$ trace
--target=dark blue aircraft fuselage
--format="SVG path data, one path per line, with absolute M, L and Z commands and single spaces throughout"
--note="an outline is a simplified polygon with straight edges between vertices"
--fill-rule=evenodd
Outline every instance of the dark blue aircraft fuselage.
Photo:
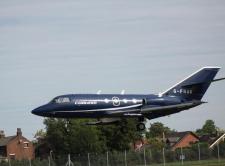
M 96 118 L 107 117 L 110 115 L 106 112 L 109 111 L 114 111 L 114 112 L 122 110 L 132 109 L 136 111 L 134 112 L 138 112 L 138 108 L 142 105 L 143 101 L 143 99 L 148 98 L 158 98 L 154 95 L 132 95 L 110 94 L 104 94 L 100 95 L 96 94 L 71 94 L 69 95 L 65 95 L 56 97 L 52 101 L 47 104 L 37 108 L 32 111 L 32 113 L 37 115 L 49 117 L 57 117 L 68 118 L 66 117 L 81 118 L 83 117 L 88 118 Z
M 112 94 L 71 94 L 69 95 L 65 95 L 59 96 L 55 98 L 47 104 L 37 108 L 32 111 L 32 113 L 38 115 L 48 117 L 74 118 L 92 118 L 115 117 L 123 117 L 124 113 L 128 113 L 132 115 L 137 115 L 141 112 L 143 108 L 154 108 L 166 106 L 173 105 L 181 104 L 183 102 L 180 97 L 170 96 L 160 97 L 157 95 L 138 95 L 134 94 L 130 95 Z

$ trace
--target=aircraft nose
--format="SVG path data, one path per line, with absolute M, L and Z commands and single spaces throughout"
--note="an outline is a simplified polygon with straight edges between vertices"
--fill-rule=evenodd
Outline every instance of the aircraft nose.
M 31 111 L 32 114 L 42 116 L 43 114 L 46 110 L 45 111 L 45 106 L 41 106 L 37 108 L 36 108 Z

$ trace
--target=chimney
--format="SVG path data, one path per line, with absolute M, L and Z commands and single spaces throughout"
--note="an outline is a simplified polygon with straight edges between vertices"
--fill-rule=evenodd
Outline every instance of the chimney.
M 5 137 L 5 135 L 3 130 L 0 130 L 0 139 Z
M 21 137 L 22 135 L 22 133 L 21 128 L 17 128 L 17 136 Z

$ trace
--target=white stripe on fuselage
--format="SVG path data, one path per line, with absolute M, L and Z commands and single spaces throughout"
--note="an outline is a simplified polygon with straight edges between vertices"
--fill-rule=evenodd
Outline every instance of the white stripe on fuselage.
M 119 107 L 109 108 L 99 109 L 85 110 L 78 110 L 64 111 L 56 111 L 53 113 L 62 113 L 69 112 L 67 113 L 72 112 L 78 112 L 76 113 L 81 112 L 91 112 L 106 111 L 112 111 L 126 109 L 133 108 L 143 105 L 141 104 L 135 104 L 137 105 L 132 105 L 123 107 Z

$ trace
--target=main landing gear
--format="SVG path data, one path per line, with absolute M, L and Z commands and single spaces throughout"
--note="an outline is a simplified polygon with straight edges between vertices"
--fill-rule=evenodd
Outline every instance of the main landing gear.
M 144 122 L 143 124 L 144 120 L 144 117 L 139 117 L 138 120 L 139 122 L 136 126 L 137 131 L 142 131 L 146 129 Z
M 144 131 L 146 129 L 144 121 L 144 117 L 139 117 L 138 119 L 138 123 L 136 125 L 136 130 L 139 131 Z M 128 125 L 126 120 L 122 120 L 119 124 L 121 128 L 120 129 L 121 132 L 123 133 L 127 133 L 128 131 L 127 125 Z
M 142 131 L 146 129 L 144 128 L 146 128 L 144 123 L 141 122 L 136 125 L 137 131 Z

